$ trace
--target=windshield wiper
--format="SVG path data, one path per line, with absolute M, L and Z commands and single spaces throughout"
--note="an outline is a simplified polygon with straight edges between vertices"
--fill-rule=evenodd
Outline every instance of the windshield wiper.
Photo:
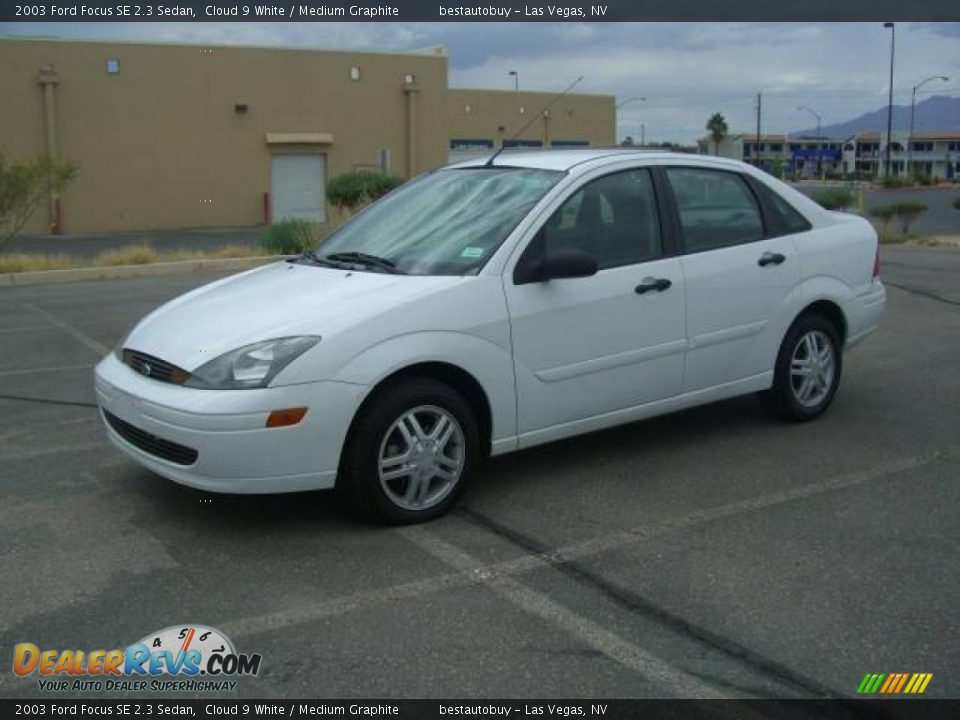
M 350 252 L 339 252 L 328 255 L 322 259 L 338 262 L 345 262 L 358 264 L 376 268 L 389 273 L 398 274 L 407 274 L 397 267 L 395 262 L 375 255 L 359 252 L 352 251 Z
M 328 261 L 328 260 L 317 255 L 315 251 L 311 249 L 306 249 L 299 255 L 291 258 L 287 258 L 287 262 L 295 263 L 300 262 L 307 261 L 321 266 L 337 268 L 341 268 L 345 267 L 343 263 Z

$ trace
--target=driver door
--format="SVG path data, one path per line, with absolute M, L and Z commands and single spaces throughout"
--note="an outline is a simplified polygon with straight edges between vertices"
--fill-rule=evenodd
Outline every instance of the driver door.
M 685 347 L 685 285 L 678 258 L 665 256 L 654 181 L 648 169 L 630 169 L 593 178 L 569 195 L 529 243 L 513 272 L 503 276 L 511 321 L 518 402 L 518 426 L 521 447 L 586 430 L 581 421 L 600 426 L 617 422 L 616 416 L 604 420 L 601 416 L 674 396 L 682 387 Z M 586 251 L 597 260 L 599 272 L 589 277 L 526 282 L 524 266 L 560 249 Z

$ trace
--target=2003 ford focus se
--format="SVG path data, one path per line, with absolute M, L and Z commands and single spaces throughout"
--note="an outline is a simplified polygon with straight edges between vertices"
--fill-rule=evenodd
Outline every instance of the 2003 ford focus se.
M 196 488 L 230 493 L 276 493 L 338 486 L 357 504 L 397 523 L 436 517 L 457 502 L 481 458 L 755 391 L 779 417 L 807 421 L 826 411 L 839 386 L 843 352 L 875 329 L 885 306 L 876 233 L 858 216 L 829 212 L 771 176 L 741 163 L 717 158 L 598 149 L 524 152 L 446 167 L 409 182 L 366 209 L 311 252 L 200 287 L 148 315 L 96 369 L 96 390 L 109 436 L 120 449 L 157 474 Z

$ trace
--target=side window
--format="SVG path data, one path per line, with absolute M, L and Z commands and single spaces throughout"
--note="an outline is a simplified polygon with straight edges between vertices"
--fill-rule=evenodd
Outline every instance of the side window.
M 736 173 L 706 169 L 671 167 L 666 172 L 675 196 L 682 226 L 686 250 L 690 252 L 699 252 L 758 240 L 764 237 L 764 227 L 761 213 L 754 195 L 743 179 Z
M 662 251 L 662 244 L 656 199 L 650 174 L 647 170 L 630 170 L 609 175 L 590 182 L 575 193 L 551 216 L 542 229 L 543 250 L 547 253 L 563 249 L 573 249 L 585 251 L 595 257 L 601 269 L 637 263 L 659 257 Z

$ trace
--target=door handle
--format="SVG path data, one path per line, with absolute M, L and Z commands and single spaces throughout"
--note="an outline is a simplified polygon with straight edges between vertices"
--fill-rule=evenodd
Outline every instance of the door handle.
M 645 278 L 643 283 L 635 287 L 635 292 L 638 294 L 643 294 L 650 291 L 662 292 L 670 288 L 672 283 L 669 279 L 663 278 Z
M 764 252 L 758 261 L 758 265 L 762 267 L 770 265 L 781 265 L 786 259 L 784 255 L 779 253 Z

